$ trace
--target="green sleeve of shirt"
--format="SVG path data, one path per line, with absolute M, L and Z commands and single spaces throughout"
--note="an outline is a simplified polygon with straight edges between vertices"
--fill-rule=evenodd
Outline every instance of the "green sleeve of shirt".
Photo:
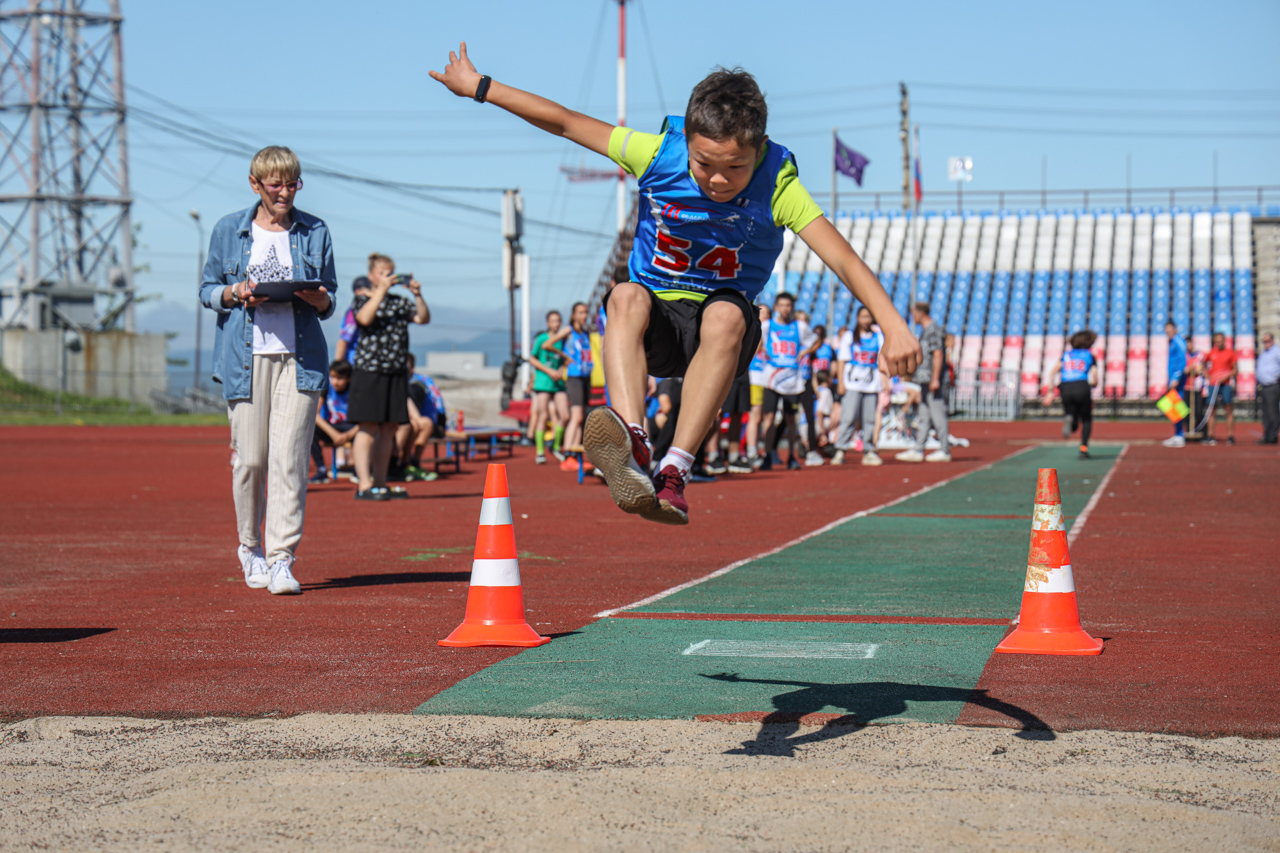
M 798 179 L 798 169 L 789 159 L 779 171 L 772 200 L 772 210 L 775 224 L 788 227 L 797 234 L 805 227 L 824 213 Z
M 797 233 L 824 213 L 799 180 L 797 167 L 788 160 L 778 172 L 771 205 L 775 224 L 787 227 Z M 665 135 L 644 133 L 625 127 L 616 127 L 611 134 L 609 144 L 609 157 L 629 174 L 640 178 L 656 157 Z
M 607 156 L 629 174 L 638 178 L 642 176 L 657 155 L 665 134 L 652 134 L 640 132 L 627 127 L 615 127 L 610 136 Z

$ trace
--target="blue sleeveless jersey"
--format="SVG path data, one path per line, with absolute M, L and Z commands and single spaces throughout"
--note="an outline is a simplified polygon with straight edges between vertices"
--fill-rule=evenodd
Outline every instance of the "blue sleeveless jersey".
M 767 283 L 783 244 L 783 227 L 775 224 L 771 205 L 778 173 L 786 162 L 795 160 L 787 149 L 771 140 L 746 189 L 729 202 L 716 202 L 704 195 L 691 174 L 682 117 L 669 116 L 664 123 L 665 136 L 656 157 L 639 180 L 640 202 L 639 220 L 629 261 L 630 279 L 655 291 L 683 291 L 698 299 L 720 289 L 733 289 L 753 301 Z
M 567 376 L 586 377 L 591 375 L 593 367 L 593 356 L 589 334 L 574 329 L 566 339 L 564 345 L 564 351 L 569 360 L 567 367 Z
M 813 356 L 811 365 L 812 369 L 815 373 L 819 371 L 830 371 L 832 362 L 834 358 L 834 350 L 829 344 L 825 343 L 818 347 Z
M 1062 367 L 1060 380 L 1062 383 L 1082 381 L 1087 381 L 1089 369 L 1095 364 L 1093 353 L 1086 349 L 1069 349 L 1062 355 Z
M 786 324 L 769 321 L 765 344 L 768 363 L 776 368 L 784 370 L 793 370 L 800 366 L 799 353 L 801 349 L 800 324 L 794 320 Z

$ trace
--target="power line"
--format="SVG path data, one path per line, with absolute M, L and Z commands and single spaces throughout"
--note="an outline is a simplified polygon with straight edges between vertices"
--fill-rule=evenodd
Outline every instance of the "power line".
M 1262 113 L 1252 110 L 1215 111 L 1211 110 L 1153 110 L 1038 107 L 1027 107 L 1016 105 L 973 104 L 918 101 L 913 105 L 924 108 L 985 112 L 1054 115 L 1070 115 L 1131 118 L 1216 119 L 1258 121 L 1274 121 L 1280 119 L 1280 112 Z
M 925 127 L 934 128 L 974 131 L 1060 135 L 1097 136 L 1147 137 L 1160 138 L 1216 138 L 1220 139 L 1232 137 L 1261 138 L 1276 138 L 1276 132 L 1226 131 L 1207 132 L 1178 131 L 1115 130 L 1067 127 L 1051 128 L 982 125 L 929 122 Z
M 912 87 L 1028 95 L 1071 97 L 1149 98 L 1222 99 L 1267 99 L 1280 98 L 1280 89 L 1128 89 L 1049 87 L 1028 87 L 927 82 L 911 82 Z

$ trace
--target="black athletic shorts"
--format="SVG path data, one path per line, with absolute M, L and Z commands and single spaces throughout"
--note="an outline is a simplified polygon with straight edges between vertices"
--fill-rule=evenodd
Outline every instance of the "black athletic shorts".
M 795 414 L 800 404 L 801 394 L 781 394 L 771 389 L 765 388 L 762 412 L 767 413 L 776 411 L 780 400 L 783 407 L 783 414 Z
M 590 398 L 591 380 L 590 376 L 568 376 L 565 380 L 570 406 L 587 406 Z
M 735 377 L 725 400 L 722 411 L 732 414 L 749 412 L 751 407 L 749 377 L 744 374 Z
M 348 402 L 348 421 L 354 423 L 409 423 L 407 402 L 409 398 L 408 378 L 405 371 L 389 374 L 366 371 L 355 367 L 351 381 Z
M 658 298 L 653 291 L 646 288 L 651 300 L 650 322 L 644 338 L 648 374 L 659 377 L 683 377 L 699 345 L 701 316 L 708 306 L 716 302 L 730 302 L 740 309 L 747 323 L 734 376 L 744 375 L 755 353 L 761 337 L 761 327 L 758 310 L 739 291 L 728 289 L 715 290 L 706 300 L 699 302 L 689 299 L 665 300 Z M 605 296 L 604 305 L 606 309 L 611 291 Z
M 1081 422 L 1092 421 L 1092 404 L 1091 387 L 1087 381 L 1077 381 L 1061 383 L 1059 387 L 1061 399 L 1063 405 L 1064 415 L 1073 417 Z

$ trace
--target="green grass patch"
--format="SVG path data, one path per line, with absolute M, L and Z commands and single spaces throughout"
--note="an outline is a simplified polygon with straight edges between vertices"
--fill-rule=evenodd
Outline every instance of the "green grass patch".
M 63 393 L 60 400 L 56 392 L 20 380 L 0 365 L 0 425 L 113 425 L 126 426 L 149 425 L 198 426 L 227 424 L 227 416 L 220 414 L 194 414 L 172 415 L 153 412 L 149 407 L 117 398 L 99 398 L 70 393 Z

